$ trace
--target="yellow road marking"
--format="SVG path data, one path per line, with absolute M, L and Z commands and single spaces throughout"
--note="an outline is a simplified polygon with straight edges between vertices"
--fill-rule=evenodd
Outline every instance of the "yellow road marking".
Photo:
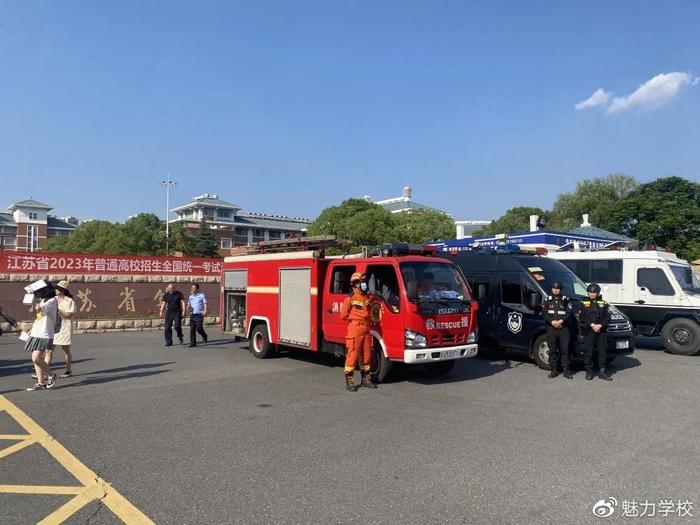
M 32 437 L 29 435 L 24 435 L 4 434 L 0 434 L 0 440 L 22 440 L 27 439 Z
M 81 486 L 46 486 L 24 485 L 0 485 L 0 493 L 29 494 L 54 495 L 76 495 L 85 491 L 85 487 Z
M 95 490 L 94 486 L 85 489 L 54 512 L 42 520 L 37 523 L 40 525 L 56 525 L 62 523 L 92 501 L 96 499 L 104 498 L 104 491 Z
M 6 411 L 30 436 L 21 436 L 22 441 L 3 450 L 0 454 L 1 458 L 34 443 L 38 443 L 81 483 L 83 487 L 55 487 L 37 486 L 35 492 L 28 491 L 33 486 L 11 485 L 0 485 L 0 492 L 22 493 L 45 494 L 77 494 L 74 498 L 39 523 L 46 525 L 60 524 L 93 500 L 99 500 L 126 524 L 154 524 L 150 519 L 116 491 L 104 480 L 87 467 L 27 415 L 5 397 L 0 394 L 0 412 Z M 50 490 L 55 492 L 45 492 Z
M 23 440 L 4 449 L 0 450 L 0 459 L 1 459 L 9 455 L 35 443 L 37 439 L 31 438 Z

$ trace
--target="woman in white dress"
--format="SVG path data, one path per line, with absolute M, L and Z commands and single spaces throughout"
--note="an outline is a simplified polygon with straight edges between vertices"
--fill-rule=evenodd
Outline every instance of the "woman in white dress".
M 55 287 L 58 306 L 58 312 L 61 318 L 60 329 L 54 336 L 53 343 L 54 348 L 60 346 L 64 353 L 66 367 L 64 372 L 60 377 L 71 377 L 72 373 L 72 355 L 70 350 L 72 334 L 72 318 L 76 310 L 74 301 L 69 289 L 69 282 L 64 280 L 58 283 Z M 53 349 L 46 352 L 46 362 L 50 368 L 53 357 Z

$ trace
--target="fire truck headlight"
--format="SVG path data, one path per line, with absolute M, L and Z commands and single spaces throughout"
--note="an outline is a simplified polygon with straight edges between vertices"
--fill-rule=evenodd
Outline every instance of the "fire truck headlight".
M 424 336 L 406 328 L 405 333 L 405 348 L 425 348 L 427 345 L 427 340 Z
M 469 344 L 478 342 L 477 341 L 477 334 L 475 330 L 468 335 L 467 342 Z

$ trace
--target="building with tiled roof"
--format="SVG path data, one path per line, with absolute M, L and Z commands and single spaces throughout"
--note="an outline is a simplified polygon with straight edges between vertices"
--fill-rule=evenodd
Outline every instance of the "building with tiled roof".
M 178 217 L 170 222 L 181 222 L 190 230 L 197 230 L 202 219 L 207 224 L 216 238 L 221 255 L 228 254 L 231 248 L 248 245 L 255 242 L 279 239 L 303 235 L 313 220 L 299 217 L 290 217 L 271 214 L 248 212 L 242 211 L 240 206 L 224 201 L 215 194 L 204 194 L 193 197 L 192 202 L 169 210 Z
M 74 231 L 78 223 L 77 219 L 71 217 L 62 219 L 48 213 L 54 208 L 37 200 L 30 198 L 10 205 L 7 212 L 0 212 L 0 250 L 23 251 L 36 251 L 45 249 L 49 238 L 60 236 L 70 236 Z
M 607 239 L 626 242 L 634 242 L 635 240 L 626 236 L 605 230 L 588 224 L 585 224 L 568 231 L 572 234 L 596 238 Z
M 413 200 L 413 189 L 409 186 L 407 186 L 402 189 L 402 196 L 376 201 L 374 203 L 383 207 L 392 213 L 399 213 L 419 209 L 434 211 L 436 211 L 452 217 L 449 213 L 443 211 L 417 202 Z M 372 203 L 372 197 L 366 194 L 363 198 Z
M 452 215 L 442 210 L 423 204 L 417 202 L 413 200 L 413 189 L 409 186 L 405 186 L 402 190 L 401 196 L 377 201 L 372 201 L 371 196 L 365 195 L 363 199 L 381 206 L 392 213 L 398 213 L 409 212 L 413 210 L 425 210 L 434 211 L 445 214 L 452 219 L 455 219 Z M 479 228 L 490 223 L 490 220 L 455 220 L 456 236 L 458 240 L 469 235 Z

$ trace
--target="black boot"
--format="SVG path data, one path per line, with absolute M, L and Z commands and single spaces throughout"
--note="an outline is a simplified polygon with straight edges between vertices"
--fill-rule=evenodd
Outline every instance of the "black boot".
M 592 370 L 586 370 L 586 374 L 585 379 L 587 380 L 591 380 L 594 378 L 594 374 Z
M 601 369 L 599 372 L 598 376 L 601 380 L 612 381 L 612 377 L 606 373 L 604 369 Z
M 368 373 L 362 372 L 361 386 L 370 388 L 374 389 L 378 388 L 377 387 L 376 383 L 373 382 L 370 374 Z
M 549 375 L 548 374 L 548 378 L 555 378 L 560 375 L 560 373 L 556 368 L 552 368 L 552 369 Z
M 573 376 L 568 368 L 565 368 L 563 372 L 563 376 L 567 379 L 573 379 Z
M 359 389 L 358 388 L 354 383 L 352 374 L 346 374 L 345 377 L 346 384 L 346 388 L 348 391 L 355 392 Z

